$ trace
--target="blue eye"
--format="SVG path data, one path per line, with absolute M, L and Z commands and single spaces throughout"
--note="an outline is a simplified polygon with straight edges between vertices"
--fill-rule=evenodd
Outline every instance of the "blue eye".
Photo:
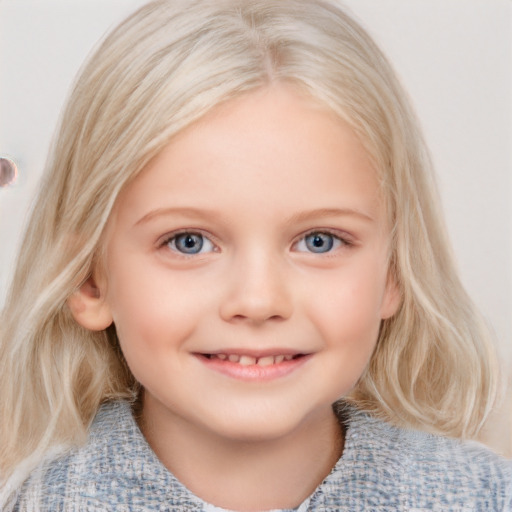
M 342 240 L 334 235 L 327 232 L 312 232 L 305 236 L 297 243 L 296 248 L 299 252 L 308 252 L 320 254 L 322 253 L 326 253 L 338 247 L 343 243 Z
M 214 245 L 210 240 L 199 233 L 189 232 L 184 232 L 174 236 L 167 240 L 166 245 L 176 251 L 188 255 L 194 255 L 207 252 L 210 252 L 214 250 Z

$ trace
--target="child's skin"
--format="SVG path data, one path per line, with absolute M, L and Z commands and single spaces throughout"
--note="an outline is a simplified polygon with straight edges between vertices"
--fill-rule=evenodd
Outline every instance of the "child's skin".
M 365 149 L 348 124 L 289 86 L 273 85 L 222 105 L 179 134 L 119 196 L 105 234 L 105 257 L 93 276 L 69 302 L 76 319 L 88 329 L 104 329 L 114 320 L 126 361 L 144 389 L 141 428 L 159 459 L 189 488 L 205 500 L 227 508 L 245 510 L 298 506 L 330 471 L 342 452 L 342 435 L 330 405 L 351 390 L 365 368 L 375 346 L 381 320 L 395 314 L 401 298 L 388 272 L 389 228 L 375 170 Z M 224 355 L 249 356 L 238 363 L 223 360 Z M 278 356 L 298 356 L 290 362 Z

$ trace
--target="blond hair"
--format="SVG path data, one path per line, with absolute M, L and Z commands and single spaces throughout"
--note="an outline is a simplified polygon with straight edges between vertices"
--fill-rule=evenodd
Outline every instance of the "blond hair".
M 385 57 L 362 28 L 332 2 L 317 0 L 157 0 L 141 8 L 110 34 L 82 70 L 67 104 L 46 168 L 44 180 L 28 226 L 0 326 L 0 472 L 4 480 L 21 467 L 17 480 L 47 455 L 83 441 L 99 405 L 112 398 L 135 398 L 138 386 L 121 356 L 114 326 L 103 332 L 87 331 L 75 322 L 65 302 L 87 279 L 101 251 L 102 234 L 118 194 L 175 135 L 218 104 L 274 82 L 286 82 L 317 99 L 352 125 L 374 159 L 385 195 L 392 229 L 391 269 L 402 293 L 402 304 L 396 316 L 383 322 L 371 362 L 348 399 L 393 423 L 458 437 L 474 437 L 488 413 L 497 389 L 494 355 L 487 332 L 458 278 L 442 221 L 429 156 L 409 102 Z

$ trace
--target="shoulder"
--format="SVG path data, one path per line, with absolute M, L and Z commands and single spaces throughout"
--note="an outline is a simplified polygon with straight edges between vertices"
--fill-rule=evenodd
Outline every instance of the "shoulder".
M 376 500 L 382 499 L 400 510 L 472 510 L 483 511 L 512 510 L 512 461 L 500 457 L 479 443 L 461 441 L 414 430 L 396 427 L 361 412 L 352 411 L 348 421 L 345 453 L 340 461 L 340 467 L 351 466 L 355 487 L 366 487 L 366 492 L 375 495 Z
M 421 503 L 434 507 L 444 505 L 446 509 L 485 510 L 512 510 L 512 462 L 497 455 L 479 443 L 454 439 L 405 429 L 396 428 L 397 435 L 394 442 L 389 445 L 395 452 L 394 458 L 400 461 L 403 468 L 403 480 L 407 481 L 410 489 L 415 489 L 415 495 L 421 499 Z
M 57 457 L 52 457 L 40 464 L 31 474 L 20 490 L 16 510 L 62 510 L 73 509 L 78 494 L 85 496 L 90 495 L 93 488 L 97 487 L 98 481 L 106 471 L 115 472 L 124 437 L 129 437 L 129 424 L 125 417 L 129 409 L 129 404 L 122 402 L 108 403 L 101 407 L 91 427 L 87 442 L 83 445 L 72 449 Z
M 15 510 L 37 510 L 41 512 L 70 511 L 86 511 L 97 512 L 128 510 L 133 511 L 147 511 L 160 510 L 161 503 L 172 502 L 168 499 L 169 493 L 179 500 L 189 499 L 187 492 L 160 463 L 147 444 L 132 416 L 130 404 L 119 401 L 106 404 L 99 411 L 90 429 L 90 433 L 86 444 L 69 451 L 65 455 L 43 464 L 34 471 L 21 489 Z

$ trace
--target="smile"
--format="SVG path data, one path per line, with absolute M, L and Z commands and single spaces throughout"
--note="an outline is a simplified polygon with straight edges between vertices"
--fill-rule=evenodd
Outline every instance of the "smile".
M 256 357 L 249 355 L 229 354 L 221 353 L 216 354 L 205 354 L 204 356 L 210 359 L 218 358 L 223 361 L 227 361 L 245 366 L 258 365 L 263 367 L 281 363 L 284 361 L 289 361 L 302 356 L 302 354 L 292 355 L 289 354 L 285 355 L 271 355 L 259 357 Z
M 301 353 L 291 354 L 284 354 L 280 353 L 270 354 L 251 354 L 218 352 L 220 353 L 207 353 L 195 354 L 202 363 L 209 369 L 235 379 L 247 381 L 268 381 L 280 378 L 290 374 L 297 370 L 314 355 Z

